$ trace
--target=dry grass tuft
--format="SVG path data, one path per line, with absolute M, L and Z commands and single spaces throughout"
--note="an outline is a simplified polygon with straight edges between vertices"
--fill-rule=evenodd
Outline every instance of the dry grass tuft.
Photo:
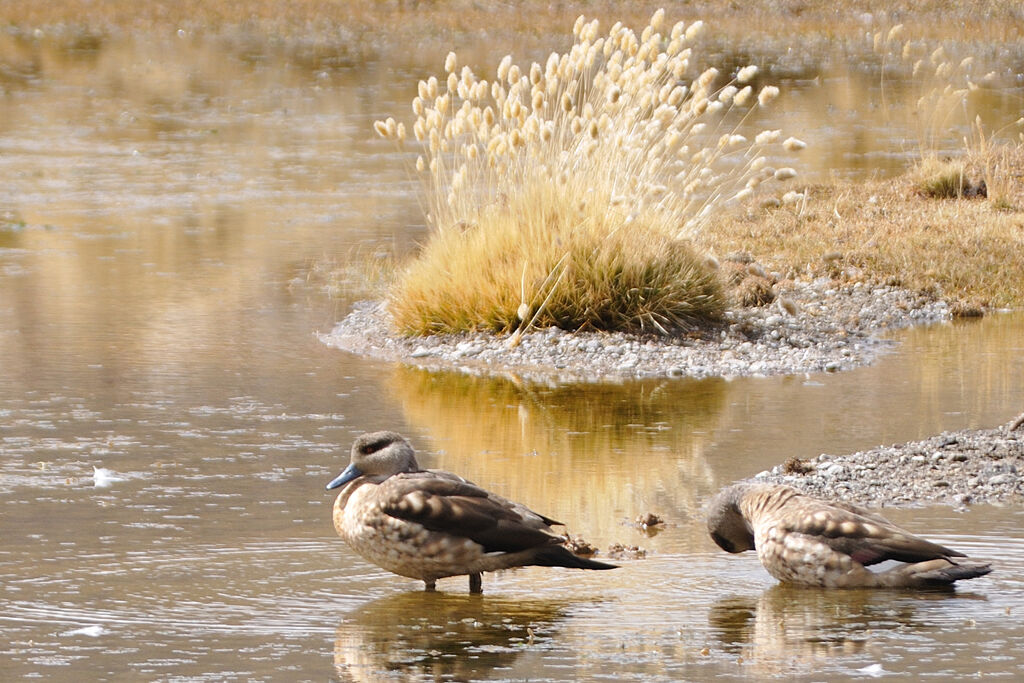
M 609 212 L 564 210 L 561 204 L 570 200 L 557 185 L 540 182 L 501 203 L 493 204 L 480 214 L 480 224 L 437 232 L 396 285 L 390 300 L 390 312 L 406 333 L 425 334 L 480 329 L 508 332 L 529 324 L 574 330 L 583 328 L 662 332 L 680 329 L 700 319 L 719 316 L 725 301 L 717 278 L 686 242 L 669 236 L 668 227 L 635 222 L 623 230 L 623 213 L 613 209 Z
M 941 159 L 929 155 L 918 162 L 909 172 L 912 183 L 918 192 L 923 196 L 938 199 L 987 197 L 986 185 L 984 180 L 973 181 L 968 174 L 967 163 L 963 160 Z
M 993 207 L 1000 210 L 1012 211 L 1021 204 L 1015 204 L 1014 185 L 1020 178 L 1020 168 L 1014 168 L 1015 154 L 1013 147 L 1005 144 L 993 144 L 992 138 L 1011 127 L 1018 128 L 1024 125 L 1024 116 L 987 136 L 979 117 L 975 120 L 971 138 L 966 141 L 968 149 L 967 159 L 969 164 L 976 169 L 982 179 L 980 183 Z M 1024 144 L 1024 134 L 1018 133 L 1019 144 Z
M 886 100 L 886 64 L 899 65 L 910 74 L 916 92 L 916 103 L 911 113 L 916 124 L 920 160 L 910 175 L 922 196 L 942 199 L 988 197 L 991 191 L 993 203 L 1004 208 L 1009 208 L 1001 169 L 1007 160 L 998 158 L 1000 145 L 993 149 L 992 140 L 1011 128 L 1024 125 L 1024 117 L 1004 126 L 987 135 L 979 115 L 971 122 L 968 114 L 970 97 L 980 91 L 993 87 L 1000 79 L 995 71 L 985 71 L 973 55 L 960 58 L 953 57 L 941 43 L 936 47 L 933 41 L 909 38 L 901 23 L 886 31 L 879 31 L 873 34 L 873 48 L 882 58 L 882 85 L 883 107 L 888 107 Z M 941 147 L 947 140 L 956 140 L 960 129 L 970 130 L 964 137 L 964 159 L 948 159 Z
M 744 199 L 763 183 L 787 182 L 797 174 L 792 168 L 772 168 L 767 155 L 801 150 L 803 142 L 766 129 L 749 140 L 735 131 L 752 110 L 766 106 L 780 93 L 774 86 L 757 84 L 758 67 L 746 66 L 726 75 L 713 68 L 699 69 L 692 44 L 703 29 L 703 22 L 667 24 L 661 9 L 639 35 L 618 23 L 602 36 L 597 22 L 578 18 L 573 29 L 575 43 L 565 54 L 552 53 L 545 62 L 519 66 L 508 55 L 499 62 L 493 81 L 476 74 L 452 52 L 444 61 L 446 76 L 421 81 L 411 107 L 416 118 L 410 130 L 392 117 L 375 123 L 377 133 L 404 146 L 412 135 L 422 148 L 415 167 L 424 177 L 428 219 L 434 229 L 421 257 L 399 283 L 391 299 L 391 311 L 401 331 L 416 334 L 481 329 L 509 331 L 536 324 L 667 333 L 721 313 L 724 304 L 713 273 L 689 243 L 721 207 Z

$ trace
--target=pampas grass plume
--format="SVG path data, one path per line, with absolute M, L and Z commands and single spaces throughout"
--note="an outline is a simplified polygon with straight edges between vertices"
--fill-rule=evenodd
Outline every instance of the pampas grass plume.
M 777 97 L 780 91 L 776 86 L 766 86 L 759 91 L 758 101 L 761 106 L 765 106 Z
M 618 22 L 601 38 L 598 23 L 579 16 L 573 28 L 576 39 L 570 50 L 522 68 L 508 54 L 500 59 L 491 82 L 479 78 L 451 52 L 445 57 L 443 81 L 434 76 L 417 83 L 412 134 L 423 148 L 414 165 L 425 182 L 427 219 L 434 230 L 420 255 L 397 284 L 390 303 L 397 327 L 413 334 L 481 328 L 523 331 L 521 324 L 664 331 L 685 326 L 688 319 L 716 315 L 725 309 L 711 264 L 690 247 L 721 206 L 748 199 L 763 183 L 795 177 L 794 169 L 766 167 L 769 146 L 779 147 L 780 130 L 761 131 L 751 140 L 734 127 L 754 109 L 768 105 L 780 92 L 775 86 L 752 87 L 760 69 L 752 64 L 738 69 L 730 82 L 720 83 L 720 70 L 707 64 L 700 72 L 694 42 L 704 28 L 704 22 L 665 24 L 665 11 L 659 10 L 639 35 Z M 406 127 L 389 118 L 373 123 L 375 132 L 401 144 Z M 789 152 L 804 148 L 803 143 L 791 137 L 780 146 Z
M 794 137 L 788 137 L 783 143 L 783 147 L 786 151 L 795 152 L 805 149 L 807 145 L 805 142 Z
M 748 83 L 758 73 L 758 67 L 755 65 L 749 65 L 742 68 L 737 72 L 736 81 L 742 84 Z

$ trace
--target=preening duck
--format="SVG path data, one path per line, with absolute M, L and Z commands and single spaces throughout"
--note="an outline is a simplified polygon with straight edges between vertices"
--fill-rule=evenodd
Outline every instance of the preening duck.
M 719 547 L 733 554 L 754 549 L 766 570 L 781 582 L 828 587 L 919 587 L 947 585 L 959 580 L 983 576 L 991 571 L 990 563 L 967 559 L 964 554 L 918 537 L 874 513 L 854 505 L 815 498 L 786 485 L 740 483 L 724 488 L 710 503 L 707 524 L 710 535 Z M 890 560 L 898 562 L 894 567 L 873 571 L 867 568 Z

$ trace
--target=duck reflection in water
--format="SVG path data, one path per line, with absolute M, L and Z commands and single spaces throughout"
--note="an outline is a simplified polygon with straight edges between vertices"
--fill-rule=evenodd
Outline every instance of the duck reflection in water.
M 882 647 L 877 641 L 888 641 L 906 633 L 913 634 L 934 628 L 935 614 L 949 612 L 949 607 L 936 601 L 986 600 L 979 596 L 951 591 L 921 591 L 896 594 L 869 589 L 838 590 L 778 584 L 764 591 L 758 597 L 733 595 L 721 598 L 711 606 L 708 617 L 711 632 L 726 652 L 738 655 L 762 677 L 790 674 L 803 669 L 820 674 L 821 660 L 859 654 Z
M 956 581 L 983 576 L 991 571 L 991 564 L 966 558 L 964 554 L 918 537 L 874 513 L 854 505 L 821 500 L 784 485 L 740 483 L 730 486 L 718 493 L 710 503 L 707 524 L 712 539 L 724 550 L 734 553 L 755 549 L 762 564 L 769 573 L 782 582 L 834 588 L 882 587 L 887 588 L 911 588 L 948 586 Z M 868 568 L 889 561 L 896 565 L 875 571 Z
M 516 660 L 533 645 L 545 646 L 554 626 L 565 617 L 568 605 L 551 600 L 513 599 L 438 593 L 404 592 L 373 601 L 350 613 L 335 632 L 334 666 L 342 680 L 372 681 L 400 679 L 477 680 L 491 676 L 496 669 L 504 670 L 504 677 L 525 680 L 536 676 L 529 670 L 513 673 Z M 521 666 L 536 666 L 528 661 Z
M 524 566 L 569 567 L 583 569 L 612 569 L 616 566 L 576 556 L 564 546 L 565 538 L 554 533 L 550 527 L 561 523 L 534 512 L 524 506 L 491 493 L 454 474 L 437 470 L 422 470 L 418 464 L 411 444 L 398 433 L 385 431 L 360 435 L 353 444 L 350 464 L 326 489 L 342 487 L 333 507 L 333 523 L 339 535 L 363 558 L 393 573 L 424 581 L 427 591 L 433 591 L 438 578 L 469 574 L 470 593 L 482 592 L 481 573 Z

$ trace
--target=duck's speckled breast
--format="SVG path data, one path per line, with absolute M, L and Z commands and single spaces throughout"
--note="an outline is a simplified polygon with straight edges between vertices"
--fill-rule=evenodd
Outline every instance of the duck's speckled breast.
M 395 518 L 383 512 L 379 503 L 379 483 L 356 480 L 345 487 L 335 501 L 333 512 L 334 525 L 339 535 L 363 558 L 391 572 L 411 578 L 430 580 L 472 572 L 483 557 L 483 548 L 478 544 L 461 536 L 428 530 L 420 524 Z

